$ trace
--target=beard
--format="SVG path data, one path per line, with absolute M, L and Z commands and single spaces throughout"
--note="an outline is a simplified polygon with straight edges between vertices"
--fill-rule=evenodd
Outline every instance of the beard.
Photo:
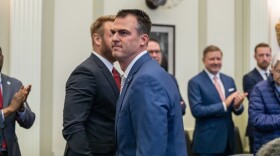
M 111 62 L 115 62 L 116 60 L 112 55 L 112 51 L 111 47 L 103 42 L 102 41 L 101 51 L 102 55 L 106 58 Z
M 266 70 L 267 70 L 268 66 L 269 66 L 269 62 L 263 61 L 265 62 L 262 62 L 259 64 L 258 65 L 261 69 Z

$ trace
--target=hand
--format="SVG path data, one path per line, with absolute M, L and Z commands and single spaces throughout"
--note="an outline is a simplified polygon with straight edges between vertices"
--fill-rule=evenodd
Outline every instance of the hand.
M 14 95 L 12 100 L 9 106 L 8 107 L 12 113 L 13 112 L 14 112 L 18 110 L 22 107 L 24 107 L 23 104 L 26 100 L 28 96 L 31 89 L 31 85 L 29 85 L 26 87 L 22 86 L 16 94 Z
M 31 85 L 26 85 L 28 86 L 24 87 L 25 91 L 27 92 L 26 97 L 26 98 L 25 98 L 23 104 L 26 100 L 31 90 Z M 18 110 L 18 111 L 23 112 L 25 110 L 25 106 L 26 105 L 22 104 Z
M 233 107 L 234 109 L 238 109 L 244 100 L 246 96 L 247 98 L 248 93 L 240 93 L 238 92 L 234 99 Z
M 227 97 L 225 101 L 224 101 L 226 105 L 226 107 L 229 107 L 235 98 L 235 96 L 239 93 L 237 91 L 231 94 L 231 95 Z

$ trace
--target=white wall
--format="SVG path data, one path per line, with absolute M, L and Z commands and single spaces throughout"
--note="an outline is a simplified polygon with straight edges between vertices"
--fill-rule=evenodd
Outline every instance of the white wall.
M 56 0 L 55 3 L 54 38 L 53 77 L 53 119 L 53 140 L 52 144 L 53 150 L 55 156 L 59 156 L 63 155 L 64 150 L 65 146 L 65 142 L 62 136 L 62 119 L 64 102 L 65 92 L 65 84 L 69 75 L 74 69 L 74 68 L 90 55 L 91 51 L 90 24 L 91 25 L 93 15 L 92 14 L 92 10 L 93 5 L 92 0 L 85 0 L 81 1 L 77 0 Z
M 214 0 L 216 1 L 210 3 L 208 0 L 207 15 L 207 45 L 214 44 L 212 45 L 217 45 L 223 52 L 223 63 L 222 72 L 223 72 L 231 76 L 234 76 L 234 72 L 235 68 L 234 69 L 235 57 L 235 24 L 234 13 L 235 15 L 234 8 L 234 0 Z
M 9 68 L 9 50 L 10 30 L 10 0 L 0 0 L 0 11 L 1 9 L 0 16 L 0 46 L 1 46 L 4 57 L 4 62 L 2 70 L 2 72 L 8 74 Z

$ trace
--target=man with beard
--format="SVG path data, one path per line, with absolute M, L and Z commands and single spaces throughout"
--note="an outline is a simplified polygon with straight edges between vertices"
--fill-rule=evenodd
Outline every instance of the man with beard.
M 244 109 L 242 103 L 247 94 L 236 92 L 236 87 L 233 79 L 230 77 L 220 72 L 222 65 L 222 51 L 217 46 L 211 45 L 204 49 L 203 56 L 203 61 L 205 68 L 204 70 L 194 77 L 188 82 L 188 97 L 191 111 L 196 120 L 195 128 L 193 138 L 193 152 L 198 154 L 200 156 L 223 156 L 233 154 L 234 148 L 234 124 L 232 118 L 232 112 L 236 115 L 240 115 Z
M 66 84 L 66 92 L 63 116 L 63 136 L 67 142 L 64 156 L 115 156 L 115 137 L 114 133 L 116 102 L 119 94 L 120 80 L 119 74 L 113 66 L 115 60 L 112 56 L 111 45 L 111 39 L 112 35 L 109 29 L 112 27 L 115 16 L 101 16 L 91 25 L 91 34 L 93 50 L 89 57 L 74 70 L 70 76 Z
M 255 50 L 254 57 L 257 63 L 257 66 L 251 71 L 245 75 L 243 77 L 243 91 L 248 93 L 248 95 L 247 97 L 249 102 L 250 98 L 250 94 L 255 85 L 259 82 L 267 79 L 269 74 L 270 74 L 269 67 L 271 60 L 271 49 L 269 45 L 265 43 L 258 43 L 260 44 L 256 45 Z M 249 139 L 250 153 L 253 153 L 253 126 L 249 123 L 249 119 L 248 122 L 246 130 L 246 137 L 247 135 Z

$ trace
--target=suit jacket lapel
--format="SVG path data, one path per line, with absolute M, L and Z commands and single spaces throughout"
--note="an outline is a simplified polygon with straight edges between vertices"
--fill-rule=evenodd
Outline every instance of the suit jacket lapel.
M 223 84 L 225 93 L 225 97 L 226 99 L 229 95 L 228 89 L 230 88 L 229 84 L 230 85 L 227 81 L 227 80 L 224 75 L 220 73 L 220 78 Z
M 121 110 L 123 102 L 124 97 L 126 93 L 127 89 L 132 81 L 134 76 L 143 64 L 147 61 L 151 59 L 151 56 L 150 58 L 149 54 L 145 54 L 139 58 L 132 67 L 124 84 L 121 94 L 117 103 L 117 114 L 118 116 L 118 112 Z
M 255 76 L 256 82 L 258 82 L 264 80 L 263 78 L 257 69 L 255 68 L 253 71 L 253 72 L 256 77 Z
M 208 75 L 204 70 L 202 74 L 203 75 L 203 79 L 202 82 L 206 83 L 204 84 L 208 86 L 210 94 L 212 91 L 213 95 L 214 93 L 216 97 L 220 99 L 220 96 L 214 84 L 210 78 L 209 77 Z
M 100 69 L 109 83 L 113 89 L 114 92 L 117 98 L 119 95 L 119 90 L 113 77 L 111 71 L 109 71 L 105 64 L 96 56 L 93 54 L 91 54 L 91 58 L 97 63 Z
M 7 78 L 5 75 L 1 74 L 2 82 L 2 86 L 3 102 L 3 108 L 7 107 L 9 104 L 9 97 L 13 97 L 11 96 L 10 95 L 10 89 L 11 89 L 10 87 L 11 83 Z

